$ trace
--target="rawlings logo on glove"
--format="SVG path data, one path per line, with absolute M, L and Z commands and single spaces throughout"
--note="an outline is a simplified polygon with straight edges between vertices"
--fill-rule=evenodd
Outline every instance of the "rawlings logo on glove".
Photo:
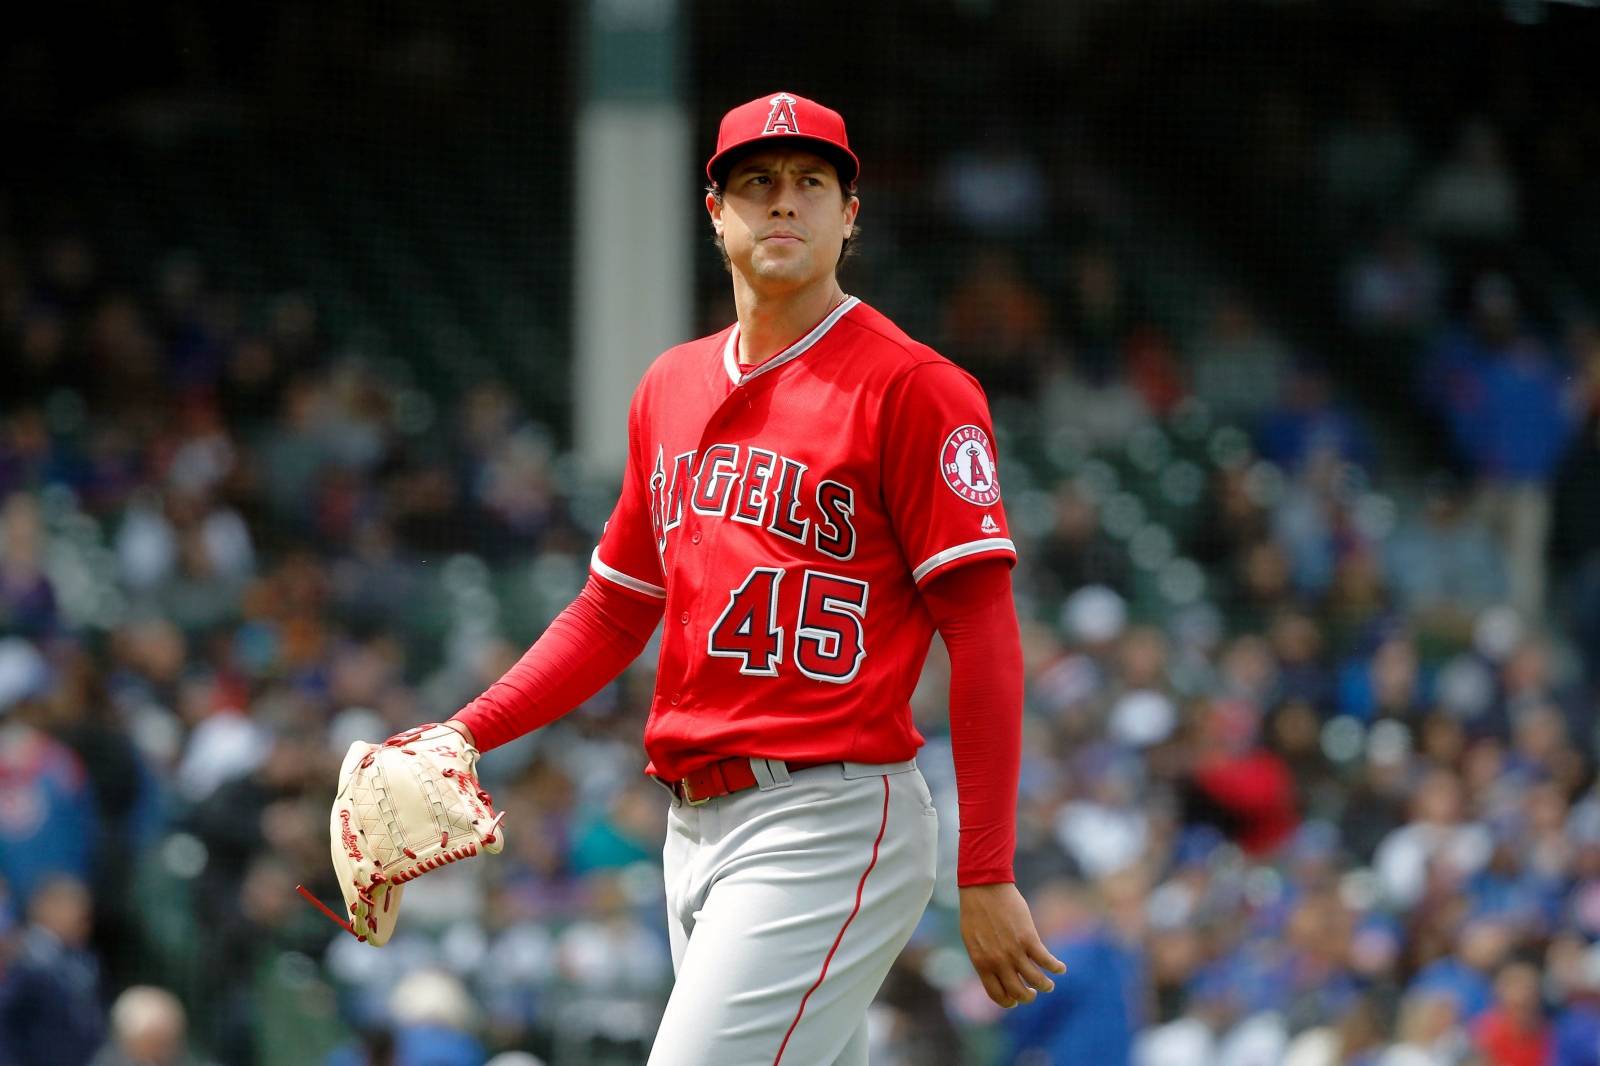
M 402 885 L 428 872 L 483 852 L 497 854 L 505 845 L 499 829 L 505 813 L 494 813 L 492 800 L 473 774 L 478 754 L 455 729 L 432 723 L 391 737 L 382 744 L 353 743 L 343 762 L 331 818 L 332 859 L 350 917 L 343 919 L 301 886 L 298 892 L 358 939 L 379 946 L 387 942 L 397 922 Z
M 341 825 L 340 838 L 346 854 L 352 859 L 358 861 L 362 860 L 363 856 L 360 851 L 356 835 L 351 826 L 352 817 L 349 810 L 339 811 L 339 816 Z

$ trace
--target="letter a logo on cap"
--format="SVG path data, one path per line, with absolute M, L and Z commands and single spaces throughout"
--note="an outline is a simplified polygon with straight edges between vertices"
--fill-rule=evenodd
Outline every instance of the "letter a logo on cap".
M 780 93 L 769 100 L 771 108 L 762 132 L 762 136 L 781 133 L 793 135 L 800 133 L 795 116 L 794 107 L 796 99 L 786 93 Z

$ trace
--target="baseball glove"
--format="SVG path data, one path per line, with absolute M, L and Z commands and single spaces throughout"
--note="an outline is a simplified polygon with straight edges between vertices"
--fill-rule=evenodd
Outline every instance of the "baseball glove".
M 448 864 L 483 853 L 499 853 L 505 844 L 500 829 L 504 813 L 495 813 L 490 795 L 480 786 L 474 771 L 479 754 L 459 732 L 443 724 L 428 724 L 397 735 L 378 745 L 356 741 L 349 749 L 341 767 L 338 790 L 331 812 L 331 854 L 350 918 L 346 922 L 301 888 L 302 894 L 359 939 L 379 947 L 388 941 L 398 920 L 400 899 L 405 883 Z

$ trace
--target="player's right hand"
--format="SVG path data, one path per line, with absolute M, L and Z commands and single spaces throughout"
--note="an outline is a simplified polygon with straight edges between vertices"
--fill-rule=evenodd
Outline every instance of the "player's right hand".
M 960 920 L 962 937 L 974 967 L 992 1001 L 1005 1008 L 1033 1001 L 1039 992 L 1053 991 L 1054 983 L 1044 972 L 1065 973 L 1066 966 L 1045 947 L 1037 932 L 1027 904 L 1013 883 L 967 886 L 960 890 Z

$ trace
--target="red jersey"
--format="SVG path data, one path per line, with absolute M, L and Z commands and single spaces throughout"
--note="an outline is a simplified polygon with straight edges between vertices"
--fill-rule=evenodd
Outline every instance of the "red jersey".
M 1016 559 L 1000 497 L 996 452 L 986 400 L 975 379 L 855 298 L 848 298 L 799 341 L 754 368 L 738 365 L 738 327 L 670 349 L 647 371 L 630 404 L 628 457 L 621 495 L 591 560 L 594 574 L 638 596 L 665 601 L 657 685 L 644 740 L 652 774 L 673 779 L 726 756 L 881 763 L 908 759 L 922 743 L 908 706 L 934 630 L 917 587 L 948 568 L 987 557 Z

